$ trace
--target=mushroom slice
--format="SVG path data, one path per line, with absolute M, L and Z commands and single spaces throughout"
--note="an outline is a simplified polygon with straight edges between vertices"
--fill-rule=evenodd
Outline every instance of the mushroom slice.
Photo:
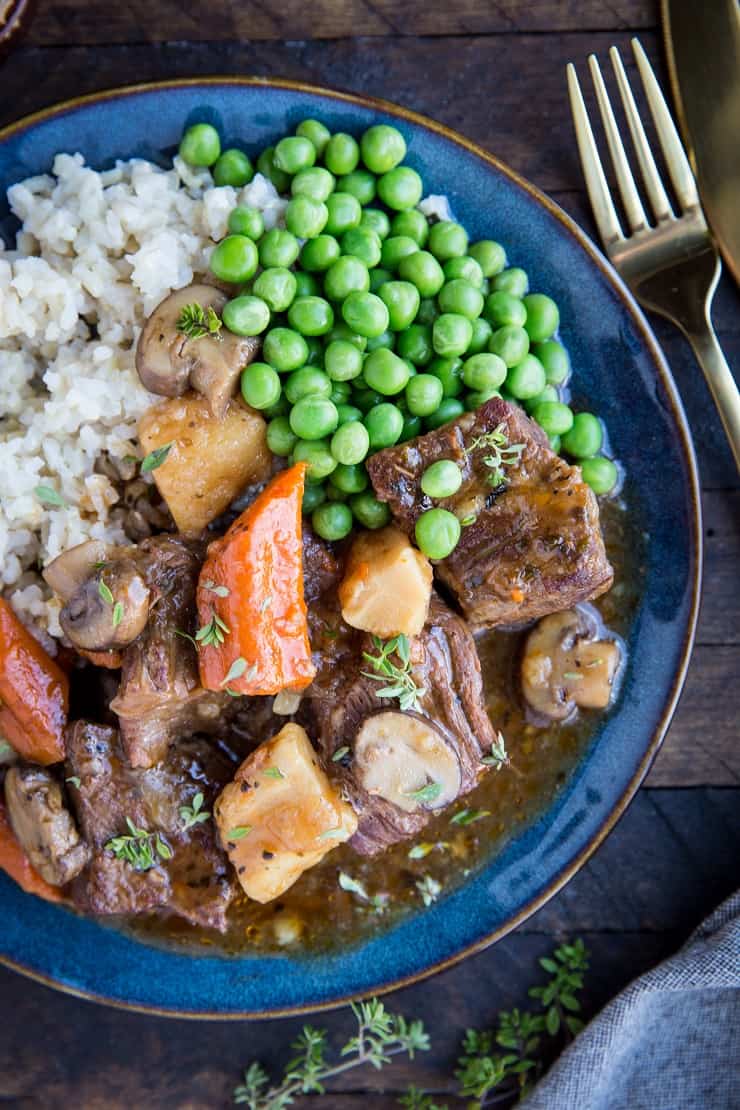
M 461 772 L 458 759 L 451 745 L 447 743 L 442 733 L 430 720 L 411 712 L 385 711 L 366 718 L 355 739 L 353 765 L 358 781 L 370 795 L 378 795 L 407 813 L 422 809 L 438 810 L 449 804 L 458 796 L 461 784 Z
M 42 572 L 45 580 L 54 592 L 65 602 L 70 599 L 94 572 L 96 565 L 109 561 L 117 551 L 113 546 L 101 540 L 92 539 L 79 544 L 64 551 L 48 564 Z
M 527 638 L 521 669 L 523 694 L 528 704 L 537 713 L 552 720 L 561 721 L 571 716 L 577 707 L 602 709 L 608 706 L 621 657 L 621 650 L 617 641 L 602 638 L 603 630 L 594 612 L 584 605 L 573 609 L 549 615 L 538 622 Z
M 194 284 L 172 293 L 160 303 L 146 322 L 139 338 L 136 351 L 136 368 L 142 384 L 153 393 L 168 397 L 182 396 L 190 386 L 207 399 L 213 417 L 222 419 L 230 400 L 236 392 L 239 375 L 244 367 L 253 360 L 260 347 L 260 339 L 238 336 L 222 327 L 217 334 L 190 336 L 177 328 L 185 306 L 196 305 L 206 313 L 211 309 L 220 316 L 229 297 L 212 285 Z
M 151 591 L 131 558 L 113 562 L 88 578 L 69 600 L 60 612 L 60 623 L 69 640 L 78 648 L 94 652 L 126 647 L 143 631 L 148 619 L 151 597 Z
M 17 839 L 25 851 L 32 865 L 47 882 L 55 886 L 62 886 L 71 881 L 87 864 L 91 856 L 89 847 L 81 838 L 70 813 L 64 804 L 60 785 L 46 769 L 34 766 L 20 765 L 9 768 L 5 778 L 5 795 L 10 822 Z

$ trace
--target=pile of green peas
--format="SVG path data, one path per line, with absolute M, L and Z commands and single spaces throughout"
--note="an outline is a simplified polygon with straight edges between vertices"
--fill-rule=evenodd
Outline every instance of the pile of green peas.
M 467 231 L 454 220 L 429 221 L 418 207 L 423 191 L 422 179 L 412 167 L 403 164 L 407 149 L 403 134 L 387 124 L 372 125 L 359 138 L 329 131 L 320 121 L 309 119 L 258 157 L 255 167 L 289 198 L 283 226 L 266 230 L 259 210 L 239 205 L 230 212 L 227 235 L 213 250 L 209 267 L 216 278 L 241 287 L 223 309 L 224 326 L 240 336 L 263 336 L 262 359 L 247 366 L 240 377 L 243 399 L 267 417 L 267 444 L 276 455 L 308 464 L 304 506 L 318 535 L 339 541 L 356 523 L 374 530 L 390 521 L 389 508 L 373 496 L 365 466 L 367 455 L 437 428 L 497 396 L 521 404 L 548 435 L 552 448 L 580 462 L 585 481 L 600 495 L 612 491 L 618 478 L 615 463 L 602 455 L 603 425 L 591 412 L 574 413 L 560 397 L 570 372 L 568 353 L 555 337 L 559 326 L 558 305 L 544 293 L 530 293 L 526 271 L 508 265 L 505 249 L 492 239 L 469 243 Z M 185 130 L 179 153 L 188 164 L 210 167 L 216 185 L 245 186 L 256 171 L 243 150 L 222 148 L 217 130 L 204 122 Z M 437 505 L 423 514 L 416 528 L 417 544 L 431 558 L 445 558 L 459 541 L 461 524 L 453 513 Z M 459 469 L 443 461 L 426 470 L 421 487 L 432 500 L 445 500 L 459 489 Z

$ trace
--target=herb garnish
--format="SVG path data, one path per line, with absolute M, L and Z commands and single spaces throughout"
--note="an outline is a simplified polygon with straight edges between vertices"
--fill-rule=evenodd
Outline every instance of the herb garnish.
M 248 825 L 238 826 L 230 830 L 227 835 L 227 839 L 230 841 L 237 841 L 242 839 L 252 831 L 252 826 Z
M 496 489 L 505 482 L 504 468 L 518 463 L 525 447 L 524 443 L 510 444 L 504 430 L 505 426 L 503 421 L 491 432 L 475 437 L 466 450 L 470 452 L 478 449 L 489 448 L 491 453 L 483 457 L 483 462 L 491 471 L 487 481 Z
M 349 747 L 345 745 L 337 749 L 334 753 L 331 758 L 333 762 L 339 762 L 349 753 L 350 749 Z
M 53 488 L 45 485 L 40 485 L 35 487 L 33 492 L 40 502 L 47 505 L 55 507 L 66 507 L 66 502 L 62 496 Z
M 505 745 L 505 740 L 500 730 L 491 746 L 490 754 L 481 758 L 481 763 L 487 766 L 493 766 L 497 771 L 509 763 L 509 757 Z
M 416 888 L 420 895 L 425 906 L 430 906 L 437 898 L 442 890 L 442 884 L 431 876 L 425 875 L 415 883 Z
M 183 829 L 187 830 L 197 824 L 205 822 L 211 816 L 210 811 L 203 809 L 204 799 L 203 793 L 198 791 L 193 798 L 191 805 L 184 805 L 179 808 L 179 814 L 183 822 Z
M 120 624 L 124 614 L 124 608 L 122 602 L 118 601 L 114 605 L 112 617 L 112 623 L 114 629 Z
M 221 338 L 220 333 L 223 323 L 211 305 L 205 310 L 199 303 L 195 302 L 184 306 L 177 321 L 176 327 L 178 331 L 186 335 L 190 340 L 197 340 L 208 335 Z
M 445 851 L 449 846 L 448 842 L 444 841 L 440 841 L 435 843 L 427 842 L 421 842 L 413 846 L 407 854 L 408 858 L 412 860 L 423 859 L 435 849 Z
M 411 673 L 410 644 L 407 636 L 402 634 L 385 642 L 380 637 L 372 636 L 372 644 L 379 654 L 375 656 L 363 651 L 363 657 L 373 668 L 376 673 L 361 672 L 363 676 L 379 682 L 390 681 L 381 689 L 376 691 L 377 698 L 398 698 L 400 707 L 402 711 L 418 709 L 418 701 L 426 692 L 424 687 L 416 684 Z M 394 653 L 400 661 L 401 667 L 394 663 L 390 658 Z
M 160 467 L 166 460 L 174 444 L 175 443 L 171 442 L 155 449 L 145 456 L 142 461 L 140 469 L 141 473 L 148 473 Z
M 126 861 L 138 871 L 147 871 L 157 865 L 156 853 L 163 860 L 170 860 L 173 854 L 172 850 L 159 834 L 136 826 L 130 818 L 126 816 L 126 823 L 130 831 L 130 835 L 122 835 L 111 839 L 104 845 L 105 849 L 111 852 L 115 857 Z
M 450 820 L 450 823 L 456 825 L 464 827 L 476 822 L 486 817 L 491 816 L 491 812 L 487 810 L 472 810 L 468 808 L 464 808 L 456 813 Z
M 101 599 L 106 603 L 112 605 L 114 604 L 114 597 L 108 585 L 101 579 L 98 585 L 98 592 Z
M 198 629 L 195 635 L 195 639 L 200 646 L 216 646 L 224 643 L 225 635 L 230 634 L 230 629 L 226 624 L 216 613 L 212 611 L 212 618 L 210 622 Z M 224 683 L 229 680 L 229 675 L 224 681 Z M 233 675 L 230 677 L 238 677 L 238 675 Z M 246 668 L 246 663 L 244 660 L 244 665 Z
M 583 675 L 577 672 L 563 672 L 563 678 L 569 681 L 579 681 L 583 680 Z
M 270 767 L 261 772 L 264 776 L 269 778 L 278 780 L 286 777 L 282 771 L 277 767 Z
M 79 790 L 81 785 L 81 781 L 79 777 L 74 775 L 65 778 L 65 782 L 69 783 L 74 786 Z
M 225 598 L 230 595 L 230 591 L 228 587 L 222 585 L 218 585 L 211 580 L 205 580 L 202 584 L 202 588 L 213 593 L 220 598 Z
M 370 895 L 362 883 L 343 872 L 339 872 L 338 881 L 341 888 L 347 892 L 355 894 L 360 900 L 368 903 L 376 912 L 381 913 L 385 911 L 388 900 L 388 895 L 383 893 Z
M 331 828 L 330 828 L 319 834 L 317 839 L 324 840 L 336 837 L 341 835 L 343 831 L 342 826 L 336 826 Z
M 424 786 L 414 791 L 405 793 L 405 796 L 424 805 L 437 799 L 442 791 L 442 784 L 437 782 L 429 782 Z

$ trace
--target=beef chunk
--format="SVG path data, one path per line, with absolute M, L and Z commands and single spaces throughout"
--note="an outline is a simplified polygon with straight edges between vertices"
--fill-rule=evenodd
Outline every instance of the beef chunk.
M 461 518 L 474 521 L 463 528 L 460 542 L 452 554 L 435 566 L 440 579 L 456 596 L 469 622 L 480 628 L 528 621 L 599 596 L 610 587 L 614 575 L 605 554 L 596 496 L 581 479 L 580 470 L 567 464 L 550 450 L 545 434 L 517 407 L 495 397 L 474 413 L 469 413 L 433 432 L 371 456 L 367 465 L 377 497 L 388 503 L 399 525 L 411 536 L 418 516 L 433 505 L 419 486 L 425 468 L 438 459 L 453 459 L 462 469 L 463 483 L 457 494 L 440 503 Z M 500 429 L 509 445 L 524 445 L 512 463 L 503 467 L 504 482 L 494 488 L 491 445 L 479 442 Z
M 205 691 L 200 684 L 196 648 L 182 633 L 193 633 L 196 619 L 195 593 L 204 550 L 201 544 L 166 535 L 142 542 L 138 547 L 136 558 L 142 573 L 156 598 L 144 631 L 124 652 L 120 689 L 111 706 L 119 718 L 123 747 L 133 767 L 151 767 L 164 758 L 172 739 L 199 732 L 213 732 L 222 725 L 223 717 L 231 712 L 233 700 L 226 693 Z
M 165 761 L 145 771 L 128 767 L 116 730 L 79 721 L 68 729 L 66 774 L 80 780 L 71 793 L 83 833 L 92 850 L 92 861 L 72 886 L 74 901 L 83 909 L 96 914 L 132 914 L 158 910 L 174 913 L 195 924 L 225 931 L 227 910 L 236 890 L 226 857 L 216 842 L 211 819 L 186 827 L 179 808 L 191 805 L 198 791 L 204 794 L 203 810 L 212 811 L 213 803 L 222 786 L 232 778 L 234 767 L 208 740 L 186 739 L 170 750 Z M 106 846 L 112 838 L 129 834 L 127 818 L 137 827 L 159 835 L 173 852 L 167 861 L 155 853 L 156 867 L 138 872 L 127 860 L 116 858 Z
M 337 778 L 359 818 L 358 830 L 350 842 L 360 854 L 372 855 L 397 842 L 416 835 L 433 814 L 436 800 L 445 805 L 474 788 L 485 768 L 479 760 L 494 741 L 494 733 L 484 706 L 480 667 L 473 639 L 464 622 L 433 594 L 428 621 L 420 636 L 411 641 L 412 678 L 424 690 L 414 711 L 401 713 L 397 699 L 377 697 L 382 685 L 361 672 L 373 673 L 372 665 L 363 657 L 363 651 L 376 655 L 378 650 L 371 638 L 347 628 L 331 610 L 324 614 L 327 625 L 336 631 L 333 654 L 326 655 L 313 684 L 309 687 L 300 711 L 312 736 L 316 739 L 327 770 Z M 396 803 L 374 791 L 372 775 L 359 767 L 357 757 L 358 736 L 364 745 L 367 723 L 392 712 L 390 727 L 396 731 L 386 758 L 402 768 L 397 741 L 403 732 L 423 733 L 416 755 L 425 750 L 439 772 L 430 770 L 428 782 L 440 784 L 444 776 L 447 793 L 426 806 L 404 799 L 384 788 L 384 794 L 396 797 Z M 383 760 L 382 743 L 373 754 Z
M 61 785 L 50 771 L 42 767 L 19 764 L 8 769 L 4 785 L 9 817 L 15 835 L 35 869 L 51 885 L 62 886 L 71 881 L 83 869 L 90 859 L 90 850 L 81 838 L 71 814 L 65 805 Z
M 339 562 L 327 543 L 317 537 L 304 521 L 302 538 L 303 546 L 304 593 L 307 604 L 316 600 L 338 583 L 341 573 Z

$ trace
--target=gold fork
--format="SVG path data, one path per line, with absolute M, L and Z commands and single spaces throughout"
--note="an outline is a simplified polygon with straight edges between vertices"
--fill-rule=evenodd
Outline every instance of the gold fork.
M 589 55 L 590 70 L 629 232 L 625 236 L 609 190 L 573 63 L 567 66 L 568 89 L 581 162 L 598 229 L 611 262 L 641 304 L 671 320 L 683 332 L 692 347 L 714 399 L 737 465 L 740 470 L 740 394 L 715 334 L 709 315 L 722 264 L 704 218 L 693 174 L 667 106 L 645 52 L 636 39 L 631 40 L 647 101 L 681 212 L 675 215 L 653 157 L 618 50 L 612 46 L 609 52 L 644 186 L 653 212 L 653 223 L 648 221 L 623 144 L 596 56 Z

